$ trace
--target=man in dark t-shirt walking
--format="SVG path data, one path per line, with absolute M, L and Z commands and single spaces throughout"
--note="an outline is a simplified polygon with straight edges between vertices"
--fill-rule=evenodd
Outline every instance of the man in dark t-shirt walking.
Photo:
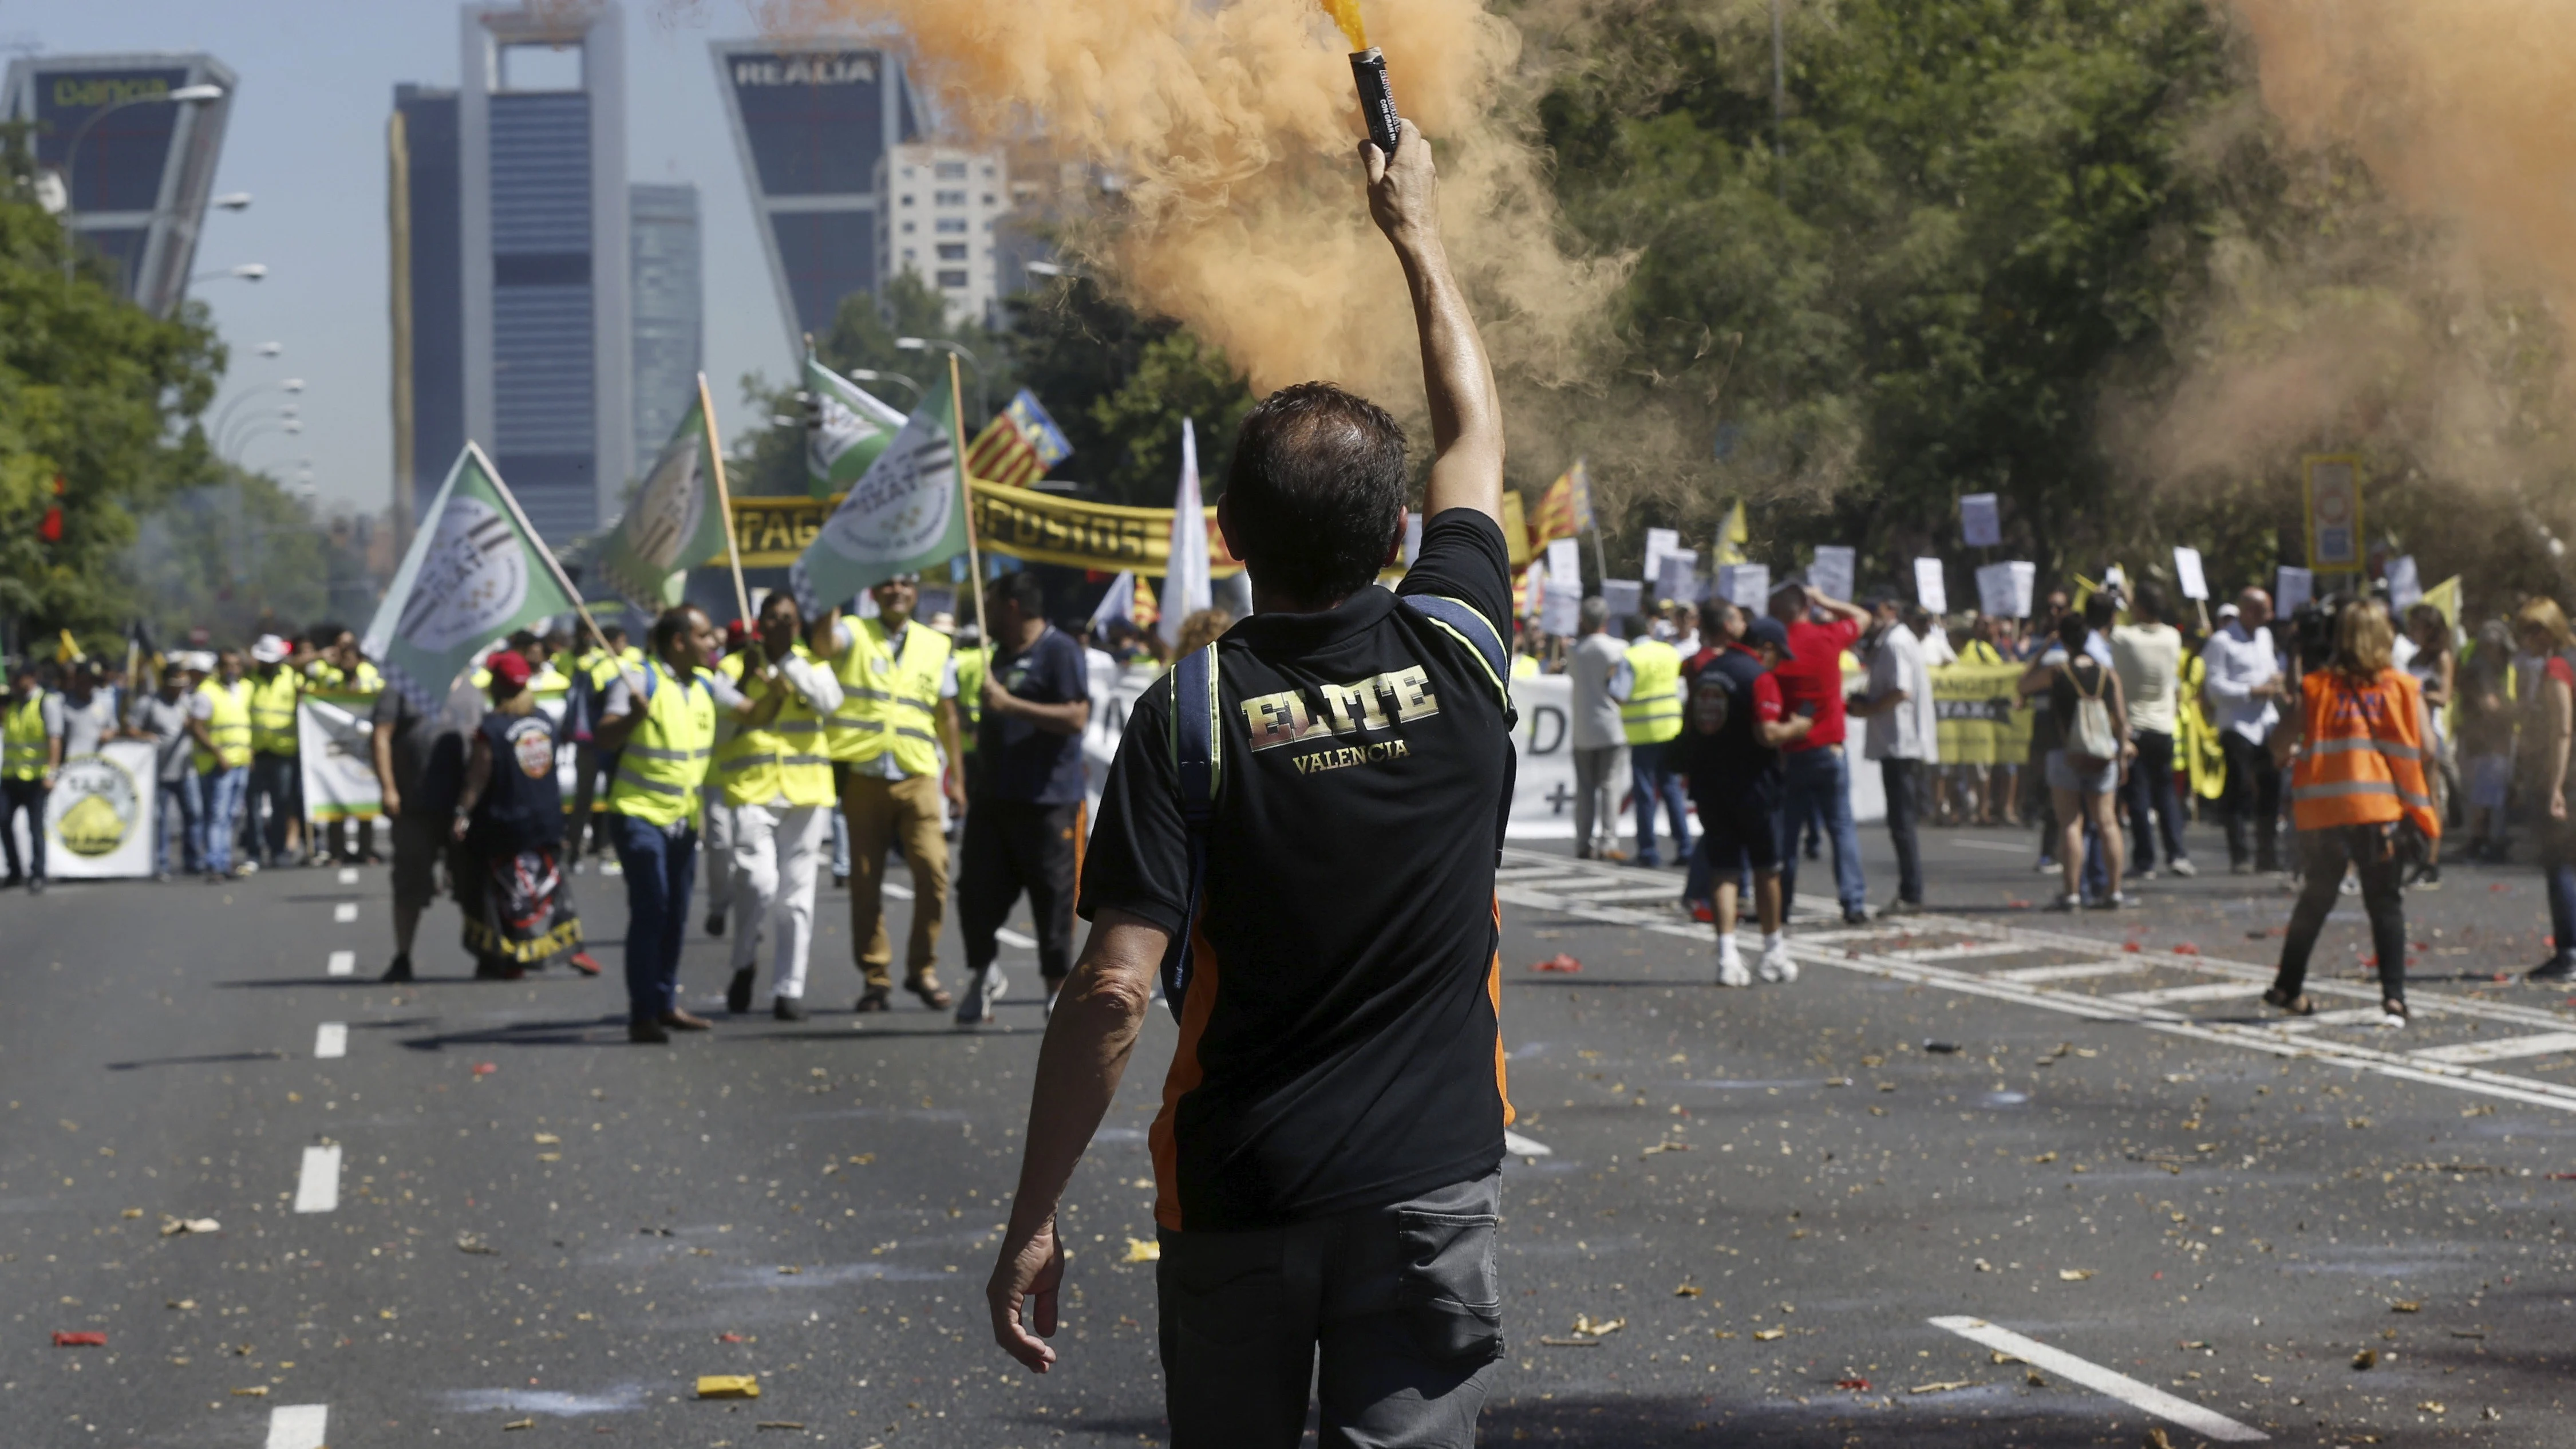
M 1371 211 L 1402 262 L 1420 331 L 1434 447 L 1419 554 L 1395 596 L 1372 583 L 1401 553 L 1407 473 L 1403 433 L 1384 411 L 1326 383 L 1276 392 L 1243 421 L 1218 514 L 1229 547 L 1249 570 L 1256 611 L 1213 645 L 1213 687 L 1182 686 L 1186 659 L 1133 707 L 1084 864 L 1082 912 L 1095 926 L 1054 1014 L 1037 1068 L 1023 1174 L 988 1296 L 998 1342 L 1032 1369 L 1049 1368 L 1065 1259 L 1053 1222 L 1059 1196 L 1115 1092 L 1169 944 L 1185 934 L 1189 951 L 1179 1037 L 1151 1138 L 1157 1188 L 1159 1340 L 1175 1449 L 1296 1446 L 1316 1387 L 1324 1444 L 1468 1446 L 1502 1343 L 1494 1240 L 1506 1123 L 1494 871 L 1513 761 L 1502 648 L 1512 598 L 1501 516 L 1502 427 L 1489 367 L 1438 237 L 1431 147 L 1407 122 L 1392 160 L 1364 144 Z M 1208 812 L 1195 828 L 1182 807 L 1178 707 L 1215 747 L 1188 769 Z
M 1764 935 L 1760 971 L 1765 980 L 1787 983 L 1798 974 L 1785 945 L 1780 869 L 1785 850 L 1782 810 L 1786 776 L 1780 747 L 1804 738 L 1814 726 L 1814 714 L 1788 714 L 1776 670 L 1795 661 L 1784 625 L 1774 618 L 1753 620 L 1739 641 L 1720 646 L 1693 675 L 1681 752 L 1682 764 L 1704 833 L 1703 854 L 1712 875 L 1719 985 L 1732 987 L 1752 984 L 1736 940 L 1740 882 L 1748 871 L 1753 878 L 1756 914 Z

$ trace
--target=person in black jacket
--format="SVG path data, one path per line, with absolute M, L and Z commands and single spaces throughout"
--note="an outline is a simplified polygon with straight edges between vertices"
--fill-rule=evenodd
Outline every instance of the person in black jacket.
M 557 772 L 556 723 L 537 708 L 529 684 L 533 669 L 522 654 L 504 649 L 487 659 L 492 706 L 471 738 L 451 834 L 482 881 L 481 910 L 467 912 L 463 935 L 481 978 L 514 979 L 563 955 L 584 974 L 597 975 L 599 967 L 580 947 L 583 929 L 570 897 L 562 855 L 564 812 Z

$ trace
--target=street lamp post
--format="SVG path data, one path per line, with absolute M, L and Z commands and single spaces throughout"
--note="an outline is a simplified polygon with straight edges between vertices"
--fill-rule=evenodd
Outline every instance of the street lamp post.
M 256 283 L 264 279 L 270 269 L 263 263 L 248 263 L 192 275 L 189 279 L 190 283 L 219 279 L 238 279 Z
M 897 337 L 896 342 L 897 349 L 909 351 L 923 351 L 935 348 L 952 354 L 965 364 L 974 375 L 976 390 L 976 418 L 978 427 L 989 416 L 983 370 L 973 353 L 954 342 L 939 338 Z
M 218 413 L 213 425 L 208 431 L 210 435 L 219 437 L 232 417 L 234 410 L 249 400 L 271 391 L 282 391 L 290 395 L 300 394 L 306 385 L 302 378 L 289 378 L 277 383 L 263 384 L 247 390 L 228 401 Z
M 913 390 L 916 405 L 925 390 L 917 381 L 903 374 L 864 369 L 853 369 L 847 375 L 855 381 L 870 382 L 888 382 L 900 384 Z
M 79 145 L 94 126 L 108 115 L 131 106 L 156 103 L 189 104 L 207 103 L 221 99 L 225 93 L 222 87 L 210 83 L 186 86 L 157 95 L 138 96 L 112 103 L 96 111 L 75 130 L 63 153 L 64 204 L 63 209 L 65 236 L 64 276 L 67 283 L 72 279 L 75 259 L 73 245 L 77 241 L 76 218 L 76 171 Z
M 239 466 L 251 443 L 263 438 L 281 433 L 290 436 L 300 434 L 303 428 L 302 420 L 281 409 L 281 415 L 274 417 L 250 416 L 228 443 L 218 445 L 217 453 Z

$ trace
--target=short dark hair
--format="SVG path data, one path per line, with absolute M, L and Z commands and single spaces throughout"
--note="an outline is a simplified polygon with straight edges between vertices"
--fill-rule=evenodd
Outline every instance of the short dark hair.
M 627 637 L 627 631 L 622 625 L 613 623 L 600 628 L 599 633 L 603 642 L 610 644 L 623 644 Z
M 793 613 L 800 624 L 803 620 L 801 606 L 792 590 L 781 589 L 774 591 L 763 601 L 757 613 L 764 618 L 773 606 L 783 604 Z
M 309 644 L 317 650 L 335 646 L 340 636 L 345 633 L 350 632 L 346 626 L 335 621 L 324 621 L 314 625 L 307 631 L 306 638 Z
M 1043 617 L 1045 602 L 1043 582 L 1035 572 L 1023 569 L 997 576 L 987 586 L 987 597 L 993 601 L 1016 603 L 1026 614 Z
M 2073 654 L 2082 653 L 2088 643 L 2092 628 L 2082 614 L 2071 610 L 2059 618 L 2056 631 L 2059 641 Z
M 2150 581 L 2139 585 L 2131 601 L 2131 611 L 2153 622 L 2162 622 L 2166 619 L 2168 610 L 2166 595 L 2161 585 Z
M 2094 629 L 2105 628 L 2113 623 L 2119 610 L 2118 598 L 2107 590 L 2098 590 L 2088 597 L 2081 612 L 2082 619 Z
M 1273 392 L 1247 415 L 1238 432 L 1227 480 L 1226 507 L 1247 566 L 1268 586 L 1297 601 L 1344 598 L 1376 580 L 1394 540 L 1407 489 L 1406 438 L 1401 427 L 1387 411 L 1328 382 L 1306 382 Z
M 651 628 L 650 637 L 652 651 L 657 655 L 663 653 L 682 632 L 689 629 L 691 616 L 705 617 L 704 612 L 697 605 L 685 603 L 666 610 L 657 617 Z

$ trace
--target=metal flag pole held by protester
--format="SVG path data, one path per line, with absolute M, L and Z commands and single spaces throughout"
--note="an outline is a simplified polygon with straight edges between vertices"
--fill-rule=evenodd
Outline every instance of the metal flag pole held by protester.
M 710 462 L 724 524 L 728 558 L 740 618 L 748 625 L 752 618 L 743 574 L 725 470 L 720 435 L 704 372 L 697 374 L 697 386 L 710 454 Z
M 965 509 L 967 549 L 969 559 L 970 583 L 978 632 L 989 644 L 992 637 L 985 618 L 982 579 L 970 479 L 967 470 L 967 451 L 962 429 L 959 362 L 953 351 L 948 358 L 951 386 L 951 427 L 960 503 Z

